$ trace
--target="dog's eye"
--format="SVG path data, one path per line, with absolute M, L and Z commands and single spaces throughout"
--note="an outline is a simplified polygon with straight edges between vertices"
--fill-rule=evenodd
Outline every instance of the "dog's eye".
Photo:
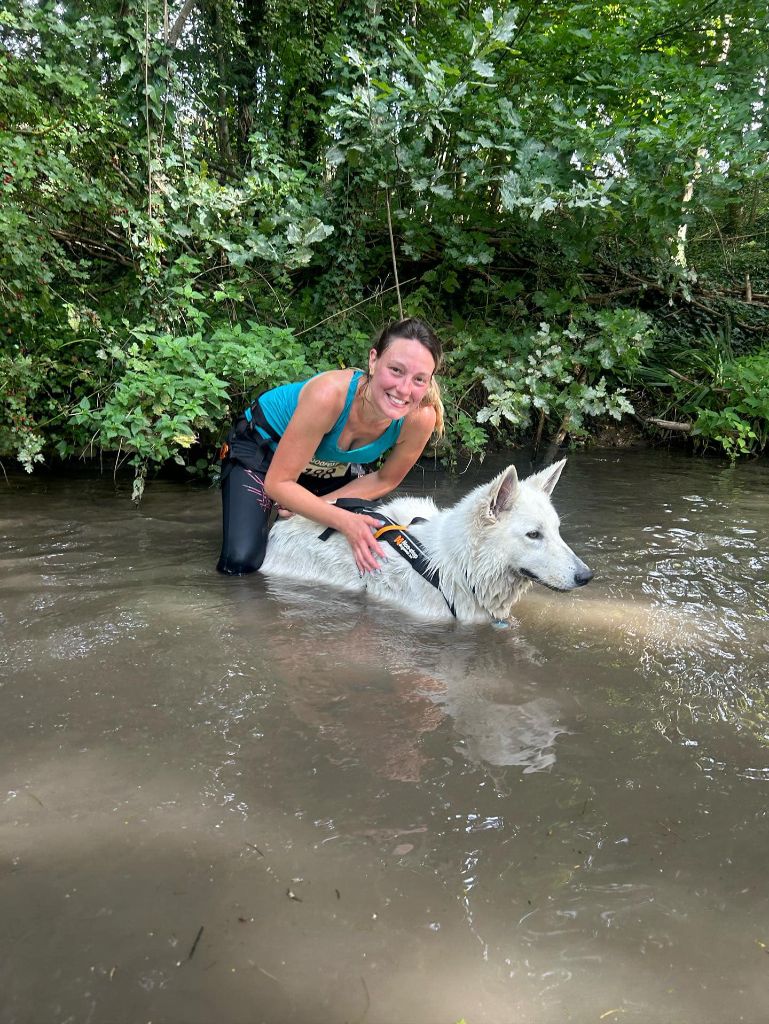
M 536 530 L 528 531 L 526 535 L 528 539 L 536 540 L 540 539 L 542 535 L 540 531 Z

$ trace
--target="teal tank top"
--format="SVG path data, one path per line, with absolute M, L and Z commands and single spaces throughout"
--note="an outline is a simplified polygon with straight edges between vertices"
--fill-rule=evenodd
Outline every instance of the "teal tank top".
M 400 435 L 403 419 L 394 420 L 380 436 L 372 442 L 359 448 L 344 450 L 339 448 L 337 442 L 346 424 L 359 381 L 363 375 L 362 371 L 355 371 L 350 382 L 344 408 L 331 430 L 324 435 L 313 459 L 329 463 L 354 464 L 365 464 L 373 462 L 396 443 Z M 259 404 L 267 421 L 277 434 L 282 436 L 296 409 L 299 395 L 307 380 L 279 386 L 259 396 Z M 260 434 L 275 448 L 276 444 L 264 431 L 257 427 Z

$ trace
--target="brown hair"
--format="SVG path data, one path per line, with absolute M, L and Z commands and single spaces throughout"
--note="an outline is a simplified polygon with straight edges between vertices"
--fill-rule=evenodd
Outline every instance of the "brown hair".
M 436 374 L 442 367 L 443 353 L 441 341 L 432 329 L 423 321 L 417 318 L 409 318 L 390 324 L 383 329 L 372 346 L 377 356 L 381 357 L 391 343 L 397 339 L 415 340 L 421 343 L 430 353 L 434 360 Z M 438 381 L 433 374 L 428 389 L 420 404 L 422 407 L 429 406 L 433 407 L 436 413 L 436 420 L 434 432 L 437 438 L 442 437 L 444 430 L 444 409 Z

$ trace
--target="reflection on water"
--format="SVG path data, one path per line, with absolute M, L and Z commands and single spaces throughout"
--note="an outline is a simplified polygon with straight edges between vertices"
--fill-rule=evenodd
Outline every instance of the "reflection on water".
M 494 765 L 519 765 L 526 771 L 542 770 L 553 763 L 555 738 L 563 731 L 558 725 L 559 703 L 541 693 L 547 683 L 538 671 L 536 650 L 515 630 L 471 630 L 451 625 L 413 625 L 391 609 L 377 609 L 375 615 L 351 613 L 350 597 L 319 595 L 297 585 L 268 580 L 267 593 L 281 603 L 281 620 L 271 647 L 274 664 L 282 669 L 295 714 L 317 726 L 323 735 L 351 751 L 389 778 L 418 782 L 426 758 L 420 751 L 420 739 L 448 718 L 458 739 L 456 749 L 472 761 Z M 320 646 L 337 665 L 333 674 L 307 676 L 307 666 L 316 664 Z
M 357 597 L 272 581 L 216 577 L 217 495 L 155 483 L 138 513 L 110 481 L 15 480 L 0 495 L 4 542 L 0 557 L 0 738 L 2 749 L 0 889 L 6 918 L 0 973 L 5 1021 L 371 1022 L 629 1021 L 754 1022 L 766 1017 L 765 783 L 769 782 L 767 468 L 758 463 L 733 468 L 656 453 L 574 454 L 555 495 L 566 540 L 597 572 L 591 587 L 576 594 L 531 593 L 511 630 L 420 624 Z M 463 478 L 411 478 L 445 504 L 501 467 L 498 460 Z

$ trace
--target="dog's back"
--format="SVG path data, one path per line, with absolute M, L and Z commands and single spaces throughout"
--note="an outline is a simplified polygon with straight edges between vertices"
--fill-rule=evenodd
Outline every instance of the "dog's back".
M 455 617 L 461 621 L 508 620 L 512 607 L 534 581 L 555 590 L 570 590 L 588 583 L 593 574 L 560 537 L 558 517 L 549 498 L 565 462 L 561 462 L 521 482 L 513 466 L 487 484 L 478 487 L 451 509 L 439 510 L 431 499 L 407 496 L 397 497 L 379 507 L 389 519 L 412 532 L 425 552 L 439 584 L 437 588 L 412 567 L 410 562 L 388 546 L 379 572 L 360 575 L 346 538 L 337 532 L 321 541 L 322 527 L 298 516 L 279 522 L 272 530 L 262 571 L 266 574 L 370 593 L 374 597 L 397 605 L 412 615 L 432 619 Z
M 323 527 L 299 515 L 277 521 L 270 534 L 266 555 L 261 570 L 264 574 L 312 582 L 320 582 L 357 591 L 366 590 L 368 581 L 361 577 L 349 546 L 343 535 L 335 531 L 325 540 L 319 539 L 325 532 Z M 407 496 L 401 496 L 377 507 L 390 519 L 406 527 L 416 519 L 431 520 L 439 512 L 431 499 Z M 396 565 L 404 559 L 385 546 L 386 556 Z M 404 568 L 414 571 L 404 561 Z

